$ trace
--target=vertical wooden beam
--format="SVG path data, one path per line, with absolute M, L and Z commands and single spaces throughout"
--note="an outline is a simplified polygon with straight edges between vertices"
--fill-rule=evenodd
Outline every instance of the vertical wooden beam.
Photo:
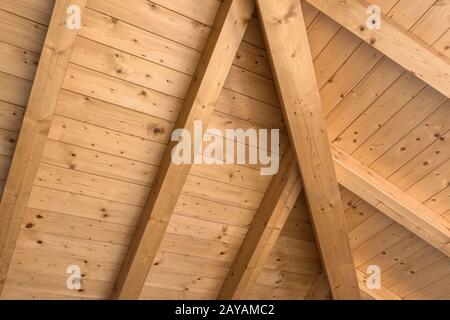
M 206 130 L 227 76 L 255 7 L 254 0 L 225 0 L 221 6 L 214 26 L 199 64 L 194 78 L 178 118 L 175 128 L 183 128 L 194 133 L 194 120 L 201 120 L 203 124 L 203 129 Z M 171 141 L 165 153 L 157 176 L 140 221 L 124 261 L 116 283 L 113 289 L 112 298 L 117 299 L 138 299 L 159 247 L 176 204 L 191 168 L 190 164 L 176 165 L 171 161 L 171 152 L 176 143 Z
M 285 119 L 288 127 L 290 139 L 297 158 L 303 181 L 303 185 L 308 203 L 318 245 L 331 290 L 334 299 L 359 299 L 360 293 L 345 223 L 343 205 L 341 200 L 323 116 L 319 91 L 317 85 L 313 64 L 300 2 L 296 0 L 257 0 L 260 17 L 280 98 Z
M 257 279 L 278 238 L 295 203 L 302 189 L 295 158 L 291 148 L 286 153 L 281 161 L 279 173 L 272 180 L 247 234 L 224 283 L 218 296 L 219 300 L 228 299 L 241 299 L 247 297 L 250 291 Z
M 65 76 L 78 30 L 69 30 L 66 25 L 67 10 L 70 5 L 78 5 L 82 13 L 87 0 L 56 0 L 35 79 L 29 100 L 15 152 L 0 205 L 0 294 L 4 286 L 10 263 L 16 244 L 24 214 L 39 165 L 59 95 Z

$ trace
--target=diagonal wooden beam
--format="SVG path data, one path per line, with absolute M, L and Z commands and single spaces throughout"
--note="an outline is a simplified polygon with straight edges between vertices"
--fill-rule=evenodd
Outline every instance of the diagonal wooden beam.
M 244 240 L 218 296 L 219 300 L 228 299 L 241 299 L 247 297 L 263 268 L 265 263 L 271 252 L 302 189 L 294 154 L 290 148 L 281 160 L 280 169 L 276 176 L 273 178 Z
M 431 210 L 370 169 L 332 145 L 332 153 L 339 183 L 424 240 L 435 247 L 448 256 L 450 239 L 447 222 Z M 280 201 L 284 201 L 290 188 L 288 182 L 284 177 L 289 172 L 293 174 L 290 181 L 299 181 L 294 178 L 300 178 L 295 161 L 287 161 L 287 155 L 293 155 L 289 148 L 282 160 L 278 174 L 271 183 L 255 218 L 219 294 L 219 299 L 241 299 L 249 292 L 259 274 L 260 268 L 264 263 L 269 255 L 283 225 L 287 218 L 288 213 L 284 212 L 282 217 L 277 217 Z M 319 300 L 326 299 L 329 288 L 325 273 L 320 273 L 307 294 L 304 300 Z M 359 286 L 363 292 L 378 300 L 396 300 L 401 299 L 385 288 L 378 290 L 369 290 L 365 284 L 365 276 L 362 272 L 357 271 Z M 292 207 L 290 203 L 285 202 L 286 207 Z M 277 218 L 281 223 L 273 222 Z M 273 225 L 279 226 L 273 231 Z M 288 162 L 290 167 L 285 167 Z M 270 231 L 272 236 L 267 236 Z M 267 206 L 267 202 L 272 204 Z M 263 224 L 267 221 L 267 225 Z
M 0 294 L 3 289 L 12 256 L 15 248 L 21 225 L 31 191 L 40 162 L 60 91 L 62 87 L 71 55 L 73 46 L 78 32 L 76 29 L 70 31 L 66 26 L 67 10 L 70 5 L 78 5 L 82 13 L 87 0 L 57 0 L 55 4 L 31 93 L 8 177 L 0 205 Z
M 197 71 L 179 115 L 175 128 L 183 128 L 194 133 L 194 120 L 202 121 L 203 129 L 206 130 L 227 76 L 255 7 L 254 0 L 225 0 L 221 6 L 203 54 L 198 66 Z M 113 289 L 112 298 L 117 299 L 138 299 L 169 222 L 171 216 L 191 168 L 190 164 L 177 165 L 172 162 L 171 153 L 176 143 L 171 141 L 163 157 L 159 171 L 146 204 L 145 208 L 125 258 L 116 283 Z
M 449 240 L 447 222 L 422 204 L 376 173 L 336 147 L 332 146 L 332 153 L 339 183 L 390 217 L 401 225 L 406 227 L 411 231 L 447 255 Z M 281 205 L 291 208 L 292 204 L 285 200 L 292 187 L 285 175 L 292 174 L 289 179 L 300 186 L 300 178 L 295 161 L 288 161 L 288 156 L 292 158 L 292 150 L 288 149 L 285 156 L 282 160 L 279 173 L 272 181 L 247 235 L 240 249 L 219 294 L 218 299 L 241 299 L 246 297 L 250 291 L 271 251 L 288 216 L 288 211 L 280 212 L 283 208 Z M 317 277 L 305 298 L 307 300 L 317 300 L 326 299 L 329 287 L 325 274 L 321 273 Z M 369 290 L 365 284 L 363 273 L 358 272 L 359 285 L 360 289 L 375 299 L 390 300 L 399 298 L 384 288 L 377 290 Z
M 450 230 L 449 225 L 446 220 L 420 202 L 379 175 L 371 169 L 365 166 L 335 146 L 332 146 L 335 166 L 339 183 L 343 186 L 369 203 L 392 219 L 436 248 L 446 255 L 450 257 Z
M 323 271 L 318 274 L 310 288 L 307 293 L 305 297 L 305 300 L 329 300 L 331 297 L 330 287 L 328 283 L 328 281 L 324 272 Z
M 309 3 L 340 24 L 360 38 L 373 46 L 388 57 L 449 98 L 450 98 L 450 66 L 445 60 L 432 52 L 426 47 L 406 34 L 387 20 L 382 18 L 381 30 L 369 30 L 366 23 L 369 17 L 367 10 L 368 4 L 366 7 L 358 1 L 342 0 L 305 0 Z
M 296 155 L 303 180 L 303 186 L 310 211 L 311 219 L 326 275 L 329 281 L 333 299 L 359 299 L 360 293 L 346 228 L 343 205 L 340 195 L 333 163 L 322 111 L 322 107 L 300 2 L 296 0 L 257 0 L 260 18 L 262 25 L 284 115 L 288 128 L 291 144 Z

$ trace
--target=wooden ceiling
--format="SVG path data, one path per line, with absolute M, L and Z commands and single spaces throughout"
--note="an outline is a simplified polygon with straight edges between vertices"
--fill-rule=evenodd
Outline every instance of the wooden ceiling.
M 1 299 L 97 299 L 120 298 L 161 299 L 323 299 L 356 297 L 359 293 L 337 289 L 359 283 L 362 299 L 450 299 L 450 149 L 448 131 L 450 124 L 450 0 L 373 0 L 369 1 L 305 0 L 282 24 L 284 29 L 271 28 L 271 22 L 298 0 L 285 0 L 282 5 L 266 0 L 153 0 L 53 0 L 1 0 L 0 11 L 0 190 L 3 194 L 0 216 L 1 269 L 0 274 Z M 277 176 L 261 176 L 257 165 L 210 165 L 174 166 L 170 161 L 168 144 L 173 128 L 190 127 L 194 118 L 201 118 L 212 128 L 279 128 L 281 169 Z M 301 96 L 321 95 L 310 104 L 317 111 L 312 130 L 324 125 L 329 136 L 313 133 L 315 143 L 328 146 L 320 152 L 323 171 L 335 169 L 339 187 L 327 186 L 329 198 L 340 190 L 342 202 L 321 216 L 313 197 L 324 184 L 314 182 L 313 160 L 308 160 L 300 119 L 289 115 L 291 97 L 299 92 Z M 63 24 L 68 4 L 78 4 L 83 10 L 81 31 L 68 31 Z M 368 4 L 380 5 L 384 19 L 381 31 L 364 29 Z M 370 291 L 364 283 L 368 266 L 378 265 L 382 272 L 382 289 Z M 66 289 L 67 266 L 78 265 L 82 271 L 82 290 Z M 288 81 L 303 84 L 291 93 L 286 90 Z M 326 233 L 344 234 L 337 243 Z M 299 56 L 282 57 L 296 47 Z M 302 19 L 306 28 L 304 38 L 299 23 Z M 292 68 L 282 67 L 292 59 Z

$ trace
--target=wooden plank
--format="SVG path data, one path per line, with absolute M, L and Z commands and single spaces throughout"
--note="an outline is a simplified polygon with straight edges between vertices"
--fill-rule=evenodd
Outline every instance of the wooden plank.
M 49 275 L 34 272 L 28 273 L 13 270 L 8 278 L 7 289 L 7 293 L 10 289 L 17 290 L 21 289 L 27 292 L 35 294 L 37 299 L 42 299 L 46 297 L 46 293 L 51 295 L 47 298 L 51 300 L 55 296 L 67 296 L 79 299 L 100 299 L 106 296 L 109 292 L 113 282 L 97 281 L 98 280 L 83 279 L 83 290 L 68 290 L 65 285 L 60 285 L 68 280 L 65 274 Z
M 174 214 L 178 214 L 202 219 L 208 221 L 221 222 L 233 226 L 237 226 L 246 227 L 250 225 L 255 213 L 255 211 L 237 207 L 212 201 L 208 199 L 203 199 L 196 197 L 183 194 L 180 197 L 174 210 Z
M 449 300 L 450 295 L 450 291 L 448 289 L 450 286 L 450 275 L 448 275 L 443 278 L 437 280 L 426 286 L 414 292 L 410 293 L 403 298 L 406 300 L 437 300 L 435 299 L 444 300 Z
M 166 146 L 157 142 L 126 134 L 92 125 L 56 115 L 55 114 L 53 121 L 48 137 L 55 140 L 69 144 L 126 158 L 131 160 L 135 160 L 155 165 L 158 165 L 165 150 Z
M 42 162 L 48 164 L 68 169 L 77 170 L 85 173 L 89 173 L 136 184 L 140 184 L 146 186 L 151 186 L 157 171 L 157 167 L 152 165 L 132 160 L 87 149 L 48 139 L 42 158 Z
M 95 71 L 72 64 L 70 64 L 64 84 L 64 89 L 113 104 L 119 105 L 126 108 L 155 116 L 162 119 L 174 122 L 179 111 L 182 105 L 182 100 L 177 98 L 166 95 L 160 92 L 113 77 L 102 74 Z
M 30 93 L 32 85 L 32 82 L 6 73 L 0 72 L 0 83 L 2 84 L 0 88 L 0 100 L 6 102 L 18 105 L 19 106 L 26 106 Z
M 83 17 L 83 26 L 80 32 L 80 36 L 93 40 L 119 50 L 125 51 L 130 54 L 144 58 L 144 59 L 188 74 L 193 75 L 195 71 L 195 67 L 200 57 L 201 53 L 192 49 L 149 32 L 109 16 L 87 8 Z M 158 48 L 158 50 L 153 49 Z
M 229 263 L 221 260 L 198 257 L 181 254 L 171 253 L 160 251 L 155 259 L 155 262 L 152 271 L 161 272 L 163 271 L 168 272 L 176 272 L 184 274 L 191 274 L 200 277 L 205 276 L 209 278 L 219 279 L 223 280 L 226 276 L 229 268 Z
M 191 217 L 187 217 L 183 215 L 173 214 L 173 215 L 167 229 L 167 233 L 188 236 L 194 238 L 203 239 L 211 241 L 216 241 L 220 240 L 223 244 L 240 245 L 244 238 L 247 231 L 247 227 L 240 227 L 230 226 L 225 223 L 221 223 L 213 222 Z
M 25 50 L 15 46 L 2 42 L 0 42 L 0 61 L 2 62 L 0 65 L 0 71 L 28 80 L 33 81 L 37 68 L 39 59 L 39 55 Z
M 380 289 L 369 289 L 366 283 L 367 277 L 363 272 L 359 271 L 357 271 L 358 279 L 362 291 L 367 294 L 371 297 L 376 300 L 402 300 L 399 296 L 382 286 Z
M 79 37 L 76 42 L 71 61 L 73 63 L 138 85 L 182 99 L 186 96 L 192 77 L 182 73 L 118 50 L 100 44 L 94 41 Z
M 12 268 L 17 271 L 31 273 L 29 272 L 34 272 L 46 274 L 61 275 L 66 274 L 67 266 L 74 265 L 82 266 L 84 277 L 89 279 L 113 282 L 120 267 L 120 265 L 108 263 L 103 263 L 100 265 L 96 263 L 90 263 L 84 259 L 79 257 L 52 254 L 41 250 L 33 250 L 32 248 L 18 247 L 12 261 Z M 4 288 L 6 292 L 9 288 Z
M 406 135 L 413 130 L 424 120 L 431 114 L 441 107 L 447 99 L 432 88 L 428 86 L 420 93 L 401 110 L 390 119 L 375 133 L 355 150 L 352 155 L 366 165 L 370 166 L 380 157 Z
M 434 43 L 433 48 L 436 49 L 439 54 L 448 59 L 450 59 L 450 28 L 439 40 Z
M 1 216 L 0 231 L 1 265 L 0 280 L 0 293 L 3 288 L 11 259 L 17 239 L 21 222 L 24 215 L 34 180 L 36 176 L 53 115 L 69 62 L 74 42 L 78 31 L 68 29 L 65 24 L 67 7 L 71 4 L 77 4 L 83 11 L 86 0 L 61 0 L 56 2 L 47 36 L 44 45 L 40 62 L 31 94 L 11 168 L 0 206 Z
M 448 29 L 450 21 L 450 2 L 447 0 L 440 0 L 435 2 L 425 15 L 424 14 L 421 18 L 414 26 L 411 30 L 411 33 L 415 36 L 421 39 L 426 44 L 431 46 L 438 40 L 440 36 L 444 34 Z
M 450 158 L 450 132 L 448 132 L 425 149 L 413 159 L 391 176 L 388 180 L 403 190 L 407 190 L 420 180 L 425 177 Z
M 176 124 L 176 128 L 184 128 L 193 133 L 194 120 L 203 120 L 203 127 L 207 126 L 218 100 L 220 93 L 254 9 L 254 2 L 250 0 L 237 1 L 233 0 L 228 0 L 223 3 L 216 19 L 216 23 L 207 42 L 206 48 L 197 68 L 197 75 L 189 90 Z M 187 178 L 191 165 L 174 165 L 171 160 L 171 152 L 176 143 L 172 141 L 169 145 L 163 158 L 158 176 L 147 202 L 139 224 L 113 291 L 112 297 L 118 299 L 134 299 L 138 298 L 145 282 L 148 273 L 159 248 L 170 218 Z
M 332 294 L 334 299 L 359 299 L 359 290 L 348 238 L 346 231 L 344 212 L 332 160 L 319 93 L 300 2 L 295 0 L 276 1 L 264 0 L 257 1 L 261 21 L 270 55 L 279 94 L 292 143 L 303 179 L 303 183 L 325 270 L 329 280 Z
M 14 153 L 15 145 L 16 147 L 16 142 L 18 138 L 18 134 L 17 133 L 2 129 L 0 129 L 0 155 L 12 157 Z
M 323 0 L 305 0 L 309 3 L 336 21 L 390 58 L 440 92 L 450 98 L 450 79 L 449 64 L 439 56 L 434 54 L 426 47 L 403 32 L 386 19 L 382 18 L 382 30 L 369 30 L 365 24 L 368 18 L 366 6 L 357 1 Z
M 352 89 L 365 78 L 368 73 L 379 64 L 383 57 L 381 53 L 366 43 L 362 43 L 348 60 L 340 67 L 337 71 L 320 90 L 324 116 L 327 116 L 349 95 L 353 94 Z
M 383 269 L 383 275 L 382 279 L 383 285 L 389 288 L 404 281 L 408 282 L 410 277 L 423 269 L 427 268 L 436 262 L 444 258 L 443 254 L 431 246 L 427 245 L 427 246 L 417 251 L 405 258 L 398 262 L 394 265 L 387 269 Z
M 153 0 L 153 2 L 158 4 L 168 9 L 172 10 L 190 18 L 194 20 L 202 23 L 209 26 L 212 26 L 221 3 L 221 0 L 206 0 L 202 1 L 180 0 L 175 1 L 169 0 Z
M 385 178 L 389 177 L 415 157 L 424 149 L 442 137 L 450 128 L 450 100 L 447 99 L 447 103 L 443 104 L 439 109 L 432 113 L 416 127 L 395 144 L 392 148 L 388 150 L 377 159 L 370 167 L 376 172 Z M 403 127 L 399 120 L 397 125 Z M 390 136 L 394 136 L 395 134 L 391 132 Z M 386 138 L 384 142 L 391 140 Z
M 373 49 L 370 47 L 367 48 L 369 52 L 365 52 L 358 53 L 361 44 L 361 40 L 345 29 L 341 28 L 326 45 L 314 61 L 317 81 L 319 88 L 323 88 L 330 78 L 334 80 L 335 76 L 339 69 L 345 65 L 346 61 L 349 60 L 354 63 L 355 63 L 354 59 L 360 56 L 367 58 L 371 56 L 369 53 Z M 366 63 L 365 67 L 370 67 L 370 64 Z M 364 59 L 360 59 L 361 62 L 367 62 L 362 60 Z M 311 37 L 307 38 L 311 40 Z
M 305 297 L 305 300 L 329 300 L 330 298 L 330 288 L 328 282 L 328 281 L 324 272 L 320 272 L 317 276 L 313 283 L 311 287 L 308 291 Z
M 297 292 L 301 297 L 305 296 L 307 290 L 309 289 L 315 278 L 315 276 L 300 274 L 288 271 L 277 270 L 263 269 L 257 283 L 256 287 L 257 289 L 258 285 L 269 286 L 276 289 L 279 288 L 290 290 L 293 292 Z
M 105 221 L 132 226 L 136 225 L 142 208 L 136 206 L 128 205 L 97 198 L 92 198 L 87 196 L 81 195 L 34 186 L 28 206 L 35 209 L 48 210 L 53 212 L 101 221 Z
M 152 271 L 149 276 L 145 285 L 147 287 L 151 287 L 159 289 L 176 289 L 186 291 L 189 293 L 198 294 L 205 294 L 205 298 L 210 300 L 214 299 L 215 293 L 219 290 L 221 283 L 220 279 L 209 278 L 204 276 L 200 277 L 192 274 L 183 274 L 176 272 L 158 272 Z M 155 294 L 148 298 L 152 299 L 159 296 Z M 184 299 L 191 299 L 188 294 Z
M 11 161 L 11 157 L 0 155 L 0 180 L 6 181 Z
M 375 256 L 361 264 L 360 266 L 356 266 L 361 270 L 367 270 L 368 267 L 372 265 L 376 265 L 380 267 L 381 270 L 383 270 L 383 279 L 382 277 L 383 284 L 385 284 L 386 278 L 386 272 L 393 267 L 398 265 L 403 266 L 402 263 L 410 257 L 416 253 L 419 252 L 425 248 L 432 248 L 435 252 L 439 252 L 429 245 L 424 241 L 418 237 L 411 233 L 408 234 L 408 235 L 396 243 L 392 246 L 384 248 L 382 252 L 377 253 Z
M 353 249 L 353 254 L 356 266 L 359 267 L 363 264 L 377 256 L 381 252 L 382 252 L 388 248 L 393 246 L 411 234 L 411 232 L 398 224 L 393 222 L 391 225 L 354 250 Z M 375 214 L 381 215 L 381 213 L 377 213 Z
M 166 144 L 170 138 L 170 133 L 174 124 L 169 121 L 133 110 L 92 98 L 64 90 L 62 90 L 58 103 L 56 114 L 69 118 L 112 130 L 125 134 L 132 135 L 164 144 Z
M 51 13 L 54 6 L 55 0 L 23 0 L 19 1 L 11 0 L 3 0 L 0 4 L 0 8 L 6 11 L 8 11 L 17 15 L 39 23 L 48 26 L 51 17 Z
M 28 208 L 22 224 L 22 229 L 32 229 L 37 232 L 50 232 L 54 234 L 78 238 L 93 241 L 115 244 L 124 246 L 128 244 L 134 231 L 133 227 L 108 222 L 89 219 L 56 213 L 49 211 Z
M 337 147 L 332 146 L 335 165 L 339 183 L 371 204 L 389 217 L 420 237 L 447 255 L 450 255 L 450 230 L 447 223 L 434 212 L 418 201 L 379 175 L 369 168 L 363 166 L 360 162 L 341 151 Z
M 316 19 L 312 22 L 308 29 L 308 34 L 310 46 L 311 51 L 313 59 L 317 58 L 326 46 L 341 28 L 341 26 L 325 15 L 320 13 Z
M 104 199 L 121 203 L 139 206 L 143 206 L 150 188 L 140 185 L 134 184 L 100 176 L 79 172 L 75 170 L 56 167 L 45 164 L 41 164 L 36 174 L 36 178 L 35 185 L 43 187 L 67 192 L 77 194 Z
M 20 130 L 23 119 L 23 116 L 25 112 L 25 108 L 10 103 L 4 102 L 0 100 L 0 128 L 14 132 L 19 132 Z
M 50 252 L 53 256 L 77 257 L 85 260 L 89 263 L 119 264 L 126 252 L 126 246 L 101 242 L 92 241 L 64 235 L 58 235 L 46 232 L 38 232 L 31 229 L 27 229 L 20 233 L 17 249 L 20 253 L 23 247 L 34 252 L 44 252 L 47 256 Z M 10 281 L 9 276 L 7 281 Z
M 106 13 L 119 20 L 132 24 L 149 32 L 171 40 L 191 48 L 201 51 L 204 47 L 211 28 L 174 11 L 165 8 L 155 3 L 144 0 L 110 0 L 106 1 L 92 1 L 88 3 L 88 7 L 96 11 Z
M 211 241 L 184 235 L 180 235 L 171 233 L 166 233 L 160 247 L 160 252 L 166 252 L 176 254 L 181 254 L 187 256 L 201 257 L 210 259 L 214 259 L 227 262 L 231 265 L 234 257 L 239 249 L 239 245 L 234 244 L 226 244 L 219 241 Z
M 388 18 L 396 23 L 400 27 L 404 30 L 409 30 L 426 12 L 432 4 L 436 2 L 435 0 L 429 0 L 415 1 L 411 2 L 410 0 L 400 0 L 395 6 L 389 13 Z
M 402 75 L 404 69 L 390 59 L 386 58 L 375 68 L 353 89 L 352 94 L 348 95 L 342 101 L 326 118 L 328 132 L 330 141 L 337 139 L 347 128 L 355 123 L 361 115 L 364 115 L 366 110 L 383 94 L 387 91 L 392 84 Z
M 0 41 L 28 50 L 37 54 L 41 53 L 42 48 L 46 35 L 47 27 L 38 24 L 26 19 L 2 10 L 0 10 Z
M 264 267 L 266 261 L 271 252 L 290 213 L 301 191 L 301 184 L 300 179 L 295 162 L 295 157 L 291 149 L 289 150 L 282 159 L 279 172 L 273 179 L 253 220 L 246 237 L 238 253 L 218 296 L 219 300 L 228 299 L 239 299 L 247 297 L 261 272 Z
M 419 270 L 411 275 L 411 272 L 405 280 L 394 285 L 389 288 L 391 291 L 402 297 L 408 296 L 410 294 L 416 292 L 420 295 L 420 290 L 426 286 L 450 274 L 450 262 L 445 257 L 424 268 Z
M 334 143 L 347 153 L 352 154 L 363 143 L 367 140 L 406 105 L 416 97 L 426 86 L 422 81 L 418 79 L 408 72 L 406 72 L 398 79 L 378 98 L 352 123 L 336 139 Z M 358 104 L 363 102 L 359 98 Z M 356 107 L 351 108 L 357 112 Z M 386 79 L 386 74 L 384 74 L 383 79 Z M 374 90 L 374 84 L 370 88 Z
M 271 80 L 261 77 L 253 72 L 249 72 L 236 66 L 232 66 L 228 77 L 227 78 L 224 88 L 240 93 L 244 95 L 253 97 L 261 101 L 275 106 L 279 106 L 279 100 L 277 95 L 275 86 L 273 80 Z M 242 83 L 246 83 L 246 86 L 242 86 Z

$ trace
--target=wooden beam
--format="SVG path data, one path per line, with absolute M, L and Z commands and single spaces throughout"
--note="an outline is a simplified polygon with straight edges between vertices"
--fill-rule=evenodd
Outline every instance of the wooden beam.
M 317 276 L 307 293 L 304 300 L 329 300 L 331 297 L 330 287 L 328 283 L 328 281 L 324 272 L 322 270 Z
M 55 4 L 34 82 L 10 170 L 0 205 L 0 294 L 3 289 L 12 256 L 15 248 L 21 225 L 46 141 L 59 95 L 70 59 L 75 39 L 78 33 L 76 29 L 70 30 L 66 27 L 67 9 L 70 5 L 78 5 L 82 12 L 85 6 L 86 0 L 57 0 Z
M 292 183 L 300 185 L 296 162 L 287 160 L 292 156 L 292 150 L 289 148 L 281 162 L 279 174 L 274 178 L 269 187 L 247 235 L 240 249 L 219 294 L 218 299 L 241 299 L 247 296 L 255 282 L 263 265 L 270 253 L 288 216 L 289 211 L 280 211 L 285 206 L 291 208 L 294 197 L 287 201 L 287 196 L 293 187 Z M 439 231 L 434 231 L 428 220 L 419 217 L 424 213 L 426 217 L 436 217 L 442 227 L 445 231 L 445 221 L 425 206 L 402 191 L 350 156 L 332 146 L 332 153 L 337 172 L 338 182 L 404 226 L 406 222 L 398 218 L 394 219 L 398 215 L 389 207 L 393 207 L 405 215 L 405 220 L 416 221 L 417 216 L 421 226 L 417 226 L 409 229 L 430 244 L 430 238 L 435 238 Z M 317 277 L 304 300 L 326 300 L 329 287 L 325 274 L 321 273 Z M 364 282 L 360 271 L 358 275 L 360 289 L 375 299 L 400 299 L 395 295 L 391 294 L 384 288 L 377 290 L 369 290 Z M 445 253 L 441 248 L 446 245 L 444 240 L 440 240 L 442 244 L 437 247 Z M 412 208 L 422 208 L 416 212 Z M 291 184 L 285 177 L 290 177 Z M 408 199 L 405 203 L 402 199 Z M 389 206 L 392 200 L 394 204 Z M 425 232 L 430 234 L 419 234 Z
M 402 300 L 400 297 L 391 291 L 382 286 L 378 289 L 369 289 L 366 282 L 367 278 L 366 274 L 358 270 L 357 269 L 357 273 L 359 284 L 361 291 L 362 291 L 371 297 L 376 300 Z
M 420 202 L 397 187 L 335 146 L 332 146 L 335 166 L 339 183 L 343 186 L 369 203 L 392 219 L 436 248 L 448 256 L 450 256 L 450 229 L 446 220 Z
M 269 255 L 288 216 L 288 210 L 280 213 L 282 202 L 289 208 L 293 205 L 285 201 L 291 187 L 286 177 L 292 174 L 289 178 L 299 184 L 299 177 L 296 161 L 288 161 L 288 156 L 292 157 L 292 152 L 289 148 L 281 163 L 279 172 L 271 183 L 255 218 L 219 294 L 219 299 L 241 299 L 246 297 L 254 284 L 264 263 Z M 389 207 L 394 207 L 405 215 L 407 220 L 415 221 L 415 217 L 423 213 L 428 217 L 436 217 L 436 214 L 419 202 L 409 196 L 365 166 L 333 146 L 332 150 L 339 182 L 351 191 L 367 201 L 389 216 L 395 219 L 396 213 Z M 321 273 L 317 277 L 304 300 L 320 300 L 327 299 L 327 291 L 329 294 L 329 287 L 325 274 Z M 368 289 L 364 282 L 363 273 L 358 271 L 359 285 L 362 291 L 368 294 L 375 299 L 399 299 L 399 297 L 390 293 L 387 289 L 373 290 Z M 429 243 L 431 239 L 441 232 L 434 230 L 426 219 L 419 218 L 421 226 L 409 229 Z M 445 221 L 438 216 L 439 222 L 445 231 Z M 395 220 L 402 225 L 407 224 L 400 219 Z M 410 208 L 421 208 L 417 213 Z M 420 231 L 430 233 L 420 235 Z M 361 188 L 365 188 L 366 192 L 361 192 Z M 394 205 L 389 205 L 390 201 L 394 201 Z M 405 206 L 403 199 L 408 199 Z M 441 240 L 442 247 L 445 243 Z
M 357 1 L 327 0 L 305 0 L 309 3 L 340 24 L 360 38 L 373 46 L 388 57 L 449 98 L 450 98 L 450 68 L 448 63 L 444 59 L 433 53 L 425 46 L 418 41 L 410 37 L 383 17 L 380 30 L 369 30 L 366 24 L 369 17 L 366 6 Z
M 280 169 L 277 175 L 273 178 L 244 240 L 218 296 L 219 300 L 230 299 L 240 299 L 248 297 L 250 291 L 256 281 L 262 270 L 266 261 L 270 254 L 302 189 L 299 175 L 294 154 L 290 148 L 281 160 Z
M 346 229 L 344 211 L 335 172 L 323 116 L 322 107 L 300 2 L 296 0 L 257 0 L 259 13 L 284 115 L 288 128 L 291 144 L 296 155 L 303 180 L 303 186 L 309 206 L 312 221 L 326 274 L 330 284 L 333 299 L 359 299 L 360 294 L 348 237 Z
M 227 76 L 255 7 L 254 0 L 225 0 L 221 6 L 206 46 L 197 68 L 196 74 L 179 115 L 175 128 L 183 128 L 194 133 L 194 120 L 201 120 L 203 124 L 203 129 L 206 130 Z M 190 164 L 177 165 L 172 162 L 171 155 L 172 150 L 177 143 L 171 141 L 163 157 L 160 168 L 140 221 L 129 248 L 116 283 L 113 289 L 112 298 L 117 299 L 138 299 L 169 222 L 171 216 L 191 168 Z

